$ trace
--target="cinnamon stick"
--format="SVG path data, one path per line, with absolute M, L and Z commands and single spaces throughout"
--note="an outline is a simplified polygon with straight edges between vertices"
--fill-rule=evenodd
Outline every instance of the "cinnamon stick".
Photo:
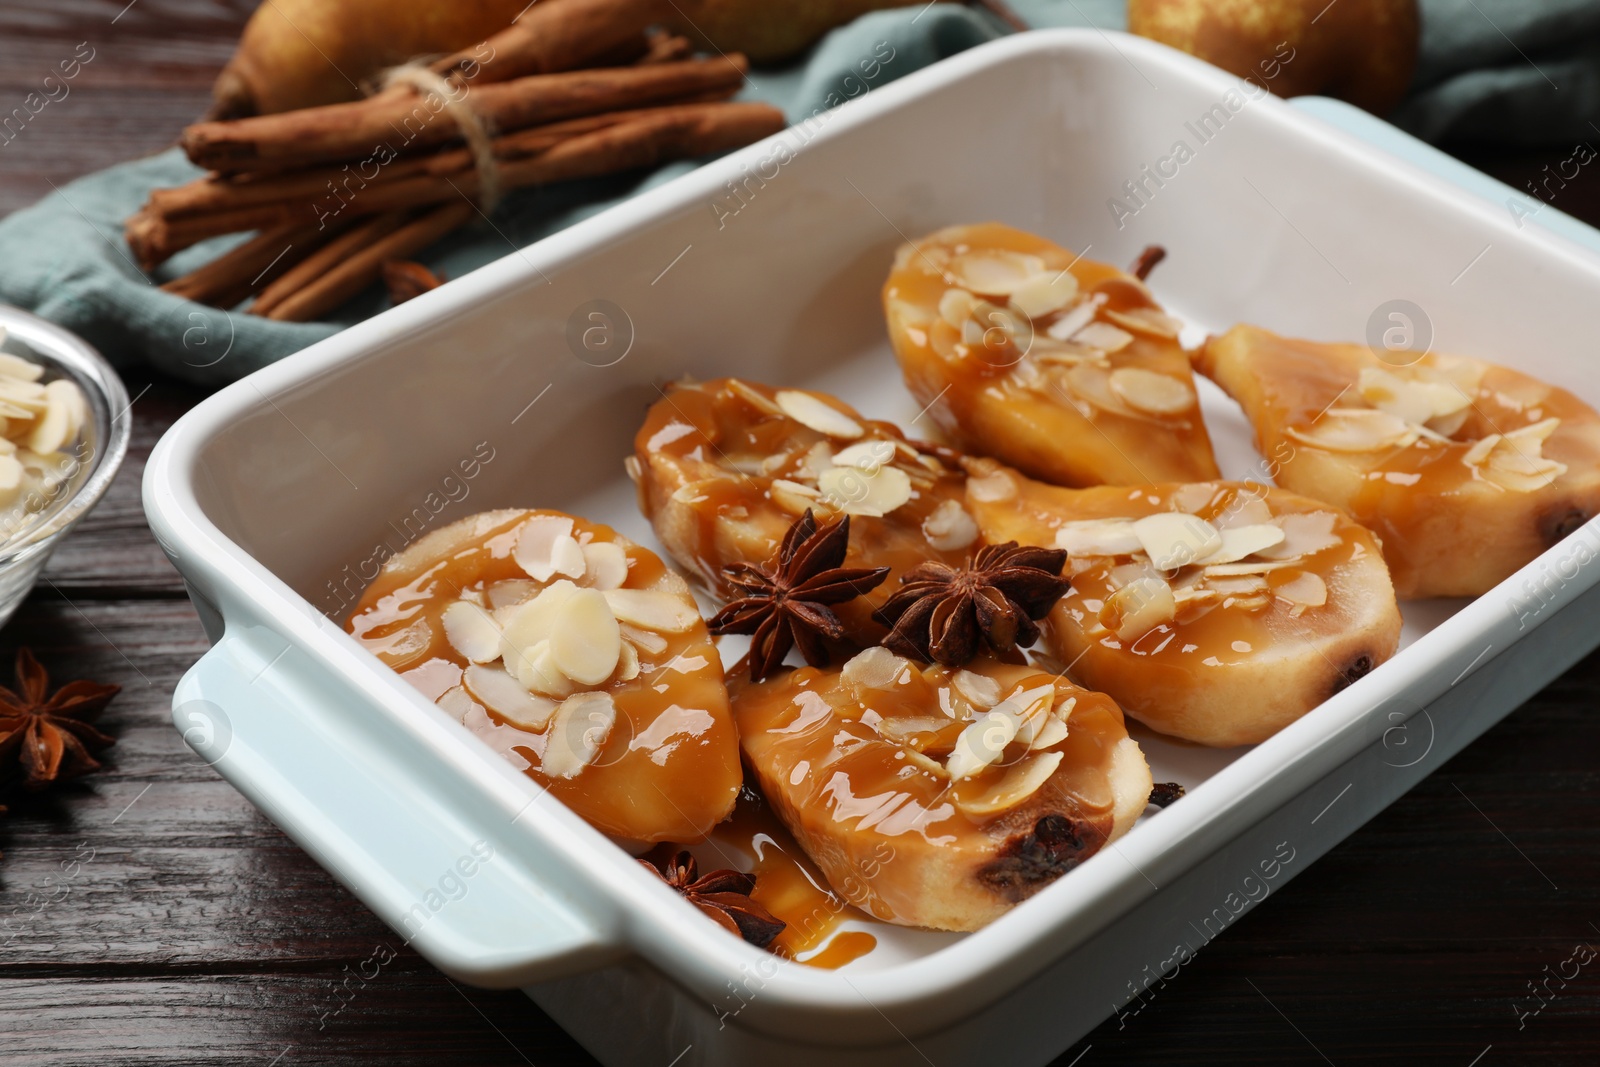
M 267 316 L 272 310 L 331 272 L 346 260 L 397 230 L 409 221 L 410 212 L 394 211 L 367 219 L 309 256 L 260 292 L 248 311 L 253 315 Z
M 779 109 L 761 103 L 696 103 L 621 113 L 570 127 L 568 136 L 552 136 L 550 126 L 507 136 L 513 145 L 520 141 L 524 158 L 503 159 L 498 170 L 502 190 L 617 172 L 675 159 L 708 154 L 750 143 L 784 128 L 785 120 Z M 148 270 L 181 249 L 217 234 L 311 223 L 317 219 L 315 205 L 302 200 L 272 200 L 172 218 L 146 207 L 126 222 L 125 234 L 142 267 Z M 360 216 L 478 195 L 478 176 L 464 150 L 448 158 L 442 153 L 429 165 L 398 178 L 371 183 L 348 202 L 347 210 Z
M 180 142 L 192 163 L 222 172 L 299 167 L 332 161 L 357 160 L 381 166 L 401 153 L 461 140 L 460 130 L 436 96 L 386 93 L 367 100 L 222 122 L 201 122 L 186 128 Z M 697 60 L 530 76 L 505 83 L 465 87 L 473 111 L 494 130 L 508 130 L 575 117 L 656 104 L 717 91 L 735 92 L 743 83 L 747 66 L 741 55 L 729 59 Z M 569 0 L 546 0 L 556 5 Z
M 476 208 L 468 202 L 458 200 L 424 212 L 341 262 L 335 267 L 266 312 L 266 317 L 276 321 L 310 321 L 340 306 L 378 278 L 385 261 L 412 257 L 476 215 Z
M 313 227 L 286 226 L 265 231 L 183 276 L 160 285 L 161 290 L 192 301 L 220 307 L 232 307 L 247 297 L 254 283 L 264 282 L 286 270 L 312 250 L 310 244 L 319 235 Z
M 528 75 L 573 70 L 641 40 L 649 27 L 666 21 L 674 9 L 669 0 L 536 0 L 508 27 L 486 41 L 436 61 L 430 68 L 436 73 L 482 83 L 506 81 Z

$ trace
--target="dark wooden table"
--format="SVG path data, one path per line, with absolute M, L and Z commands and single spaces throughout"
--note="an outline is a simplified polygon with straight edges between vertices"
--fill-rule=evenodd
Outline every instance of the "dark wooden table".
M 178 578 L 148 534 L 138 499 L 143 461 L 162 431 L 203 393 L 138 371 L 128 374 L 136 430 L 131 456 L 107 498 L 57 553 L 42 584 L 0 635 L 0 666 L 19 643 L 33 646 L 59 681 L 84 676 L 123 685 L 105 720 L 118 739 L 103 773 L 39 797 L 8 797 L 13 811 L 0 830 L 0 1064 L 589 1063 L 588 1056 L 521 995 L 461 988 L 420 959 L 181 743 L 167 716 L 173 684 L 207 645 Z M 1600 946 L 1600 655 L 1577 667 L 1213 942 L 1135 1017 L 1108 1022 L 1061 1058 L 1060 1064 L 1391 1064 L 1592 1066 L 1600 1061 L 1600 961 L 1565 983 L 1548 979 L 1582 942 Z M 66 99 L 50 105 L 0 152 L 0 213 L 22 206 L 82 172 L 163 147 L 201 108 L 251 0 L 5 0 L 0 5 L 0 112 L 8 111 L 83 40 L 97 50 Z M 1466 157 L 1516 185 L 1568 151 L 1514 158 L 1482 151 Z M 1600 179 L 1585 177 L 1562 190 L 1557 206 L 1600 222 Z M 383 944 L 397 955 L 372 981 L 346 981 Z M 1519 1021 L 1536 985 L 1549 1006 Z

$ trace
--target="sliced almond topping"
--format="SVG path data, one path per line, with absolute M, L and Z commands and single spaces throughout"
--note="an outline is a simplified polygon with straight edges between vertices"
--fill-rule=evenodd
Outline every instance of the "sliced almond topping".
M 573 519 L 561 516 L 534 516 L 526 521 L 520 529 L 513 555 L 517 563 L 531 577 L 540 582 L 549 582 L 557 572 L 557 553 L 561 554 L 561 563 L 570 567 L 573 563 L 570 552 L 578 547 L 572 537 Z M 582 554 L 580 549 L 578 554 L 579 574 L 582 570 Z M 571 549 L 564 547 L 567 541 L 572 543 Z
M 57 451 L 67 443 L 71 429 L 71 413 L 66 400 L 58 393 L 51 393 L 48 406 L 43 416 L 35 420 L 31 433 L 24 443 L 26 447 L 44 456 Z
M 58 399 L 66 409 L 68 424 L 66 439 L 69 442 L 76 439 L 89 417 L 87 403 L 82 391 L 75 382 L 65 379 L 60 379 L 49 383 L 45 388 L 51 399 Z
M 1090 323 L 1082 328 L 1070 338 L 1074 342 L 1101 350 L 1108 353 L 1114 353 L 1128 346 L 1134 339 L 1133 335 L 1122 329 L 1109 323 L 1095 321 Z
M 558 699 L 562 699 L 573 693 L 574 685 L 560 670 L 556 664 L 549 640 L 542 640 L 532 645 L 514 650 L 509 650 L 505 659 L 505 667 L 514 674 L 520 684 L 534 692 Z
M 1081 363 L 1088 363 L 1109 368 L 1109 364 L 1103 351 L 1085 346 L 1036 336 L 1028 353 L 1030 360 L 1017 365 L 1017 373 L 1022 373 L 1025 369 L 1037 371 L 1039 365 L 1072 366 Z
M 1204 572 L 1208 580 L 1218 578 L 1246 575 L 1260 575 L 1296 565 L 1300 562 L 1296 559 L 1280 561 L 1267 561 L 1258 559 L 1224 564 L 1205 566 Z
M 12 454 L 0 454 L 0 506 L 8 505 L 20 495 L 24 472 L 22 465 Z
M 825 402 L 809 393 L 793 390 L 783 390 L 776 393 L 776 402 L 787 416 L 814 430 L 834 438 L 853 439 L 862 436 L 864 430 L 856 421 Z
M 1267 591 L 1269 587 L 1266 579 L 1261 574 L 1246 574 L 1234 576 L 1208 576 L 1205 585 L 1210 591 L 1225 597 L 1253 596 Z
M 618 664 L 613 680 L 617 682 L 625 682 L 630 681 L 638 676 L 641 670 L 641 665 L 637 649 L 633 644 L 624 641 L 621 646 Z
M 1551 417 L 1506 433 L 1505 440 L 1522 451 L 1537 454 L 1538 450 L 1558 427 L 1561 421 L 1559 418 Z
M 1232 563 L 1282 543 L 1286 536 L 1283 529 L 1276 524 L 1266 523 L 1255 525 L 1224 528 L 1220 531 L 1222 542 L 1221 547 L 1198 562 L 1205 566 Z
M 1025 802 L 1047 782 L 1065 757 L 1063 752 L 1047 752 L 1029 757 L 1007 771 L 1001 780 L 978 794 L 969 796 L 958 790 L 956 796 L 956 805 L 967 814 L 976 815 L 995 814 L 1013 809 Z
M 1000 249 L 977 249 L 953 257 L 945 269 L 950 281 L 975 293 L 994 296 L 1006 296 L 1021 288 L 1044 270 L 1044 263 L 1039 257 Z
M 489 605 L 496 610 L 513 607 L 533 598 L 541 591 L 541 586 L 533 581 L 525 579 L 507 579 L 489 585 L 485 590 Z
M 623 463 L 626 475 L 636 486 L 640 484 L 642 477 L 642 464 L 636 455 L 625 456 Z
M 1165 512 L 1143 517 L 1133 523 L 1134 532 L 1144 550 L 1158 569 L 1168 571 L 1193 563 L 1216 552 L 1223 544 L 1220 532 L 1207 521 L 1196 516 L 1175 512 Z
M 701 618 L 698 609 L 689 596 L 654 590 L 612 589 L 602 593 L 610 610 L 618 621 L 660 633 L 679 633 L 689 631 Z
M 1076 278 L 1068 271 L 1056 271 L 1046 270 L 1030 278 L 1010 293 L 1010 305 L 1017 311 L 1031 319 L 1036 319 L 1064 308 L 1077 298 L 1079 286 Z
M 1125 403 L 1143 412 L 1160 415 L 1174 415 L 1191 409 L 1196 404 L 1196 395 L 1188 383 L 1167 375 L 1136 367 L 1122 367 L 1110 372 L 1110 387 Z
M 823 473 L 818 481 L 818 486 L 826 500 L 837 509 L 851 515 L 878 517 L 885 515 L 906 503 L 912 496 L 910 481 L 905 472 L 896 467 L 885 467 L 873 472 L 844 467 L 835 467 Z
M 1072 556 L 1113 556 L 1128 555 L 1141 550 L 1143 546 L 1132 522 L 1127 520 L 1084 520 L 1065 523 L 1056 531 L 1056 546 L 1067 551 Z
M 481 704 L 520 727 L 537 732 L 546 728 L 558 705 L 554 700 L 530 693 L 510 674 L 503 669 L 474 665 L 468 667 L 463 675 L 463 682 L 474 698 Z
M 1099 301 L 1087 300 L 1074 307 L 1046 329 L 1047 335 L 1053 339 L 1064 342 L 1073 338 L 1077 333 L 1095 320 L 1100 308 Z
M 504 623 L 502 635 L 502 652 L 508 667 L 520 676 L 522 671 L 512 662 L 519 658 L 522 652 L 548 641 L 557 623 L 561 607 L 579 588 L 564 578 L 553 583 L 531 600 L 510 609 Z
M 903 746 L 901 750 L 907 761 L 922 770 L 942 779 L 948 779 L 949 775 L 943 765 L 909 746 Z
M 1168 496 L 1168 503 L 1173 510 L 1189 514 L 1199 514 L 1209 506 L 1218 494 L 1218 488 L 1215 484 L 1201 482 L 1177 486 Z M 1220 518 L 1212 520 L 1214 525 L 1221 526 L 1226 524 Z
M 972 499 L 981 502 L 1000 502 L 1014 498 L 1017 493 L 1017 484 L 1008 471 L 996 465 L 993 469 L 982 471 L 969 478 L 967 485 L 968 492 Z
M 486 663 L 502 656 L 503 644 L 500 626 L 480 607 L 463 599 L 447 605 L 441 616 L 446 639 L 457 652 L 473 663 Z
M 816 509 L 822 493 L 815 487 L 785 479 L 776 479 L 769 485 L 769 495 L 775 504 L 790 514 L 801 515 L 808 509 Z
M 582 546 L 587 584 L 594 588 L 602 590 L 617 588 L 624 584 L 628 575 L 628 562 L 626 552 L 622 545 L 616 542 L 593 541 Z
M 1497 447 L 1503 439 L 1500 434 L 1490 434 L 1473 443 L 1462 457 L 1462 462 L 1469 466 L 1478 466 L 1486 462 L 1489 456 Z
M 750 384 L 735 378 L 726 380 L 727 389 L 764 414 L 774 417 L 782 417 L 785 413 L 778 403 Z
M 1358 391 L 1362 398 L 1376 408 L 1393 414 L 1409 423 L 1424 424 L 1435 418 L 1456 415 L 1470 406 L 1470 397 L 1455 384 L 1441 376 L 1434 377 L 1424 368 L 1418 368 L 1412 375 L 1404 376 L 1383 368 L 1366 367 L 1361 370 L 1358 382 Z
M 896 685 L 911 665 L 909 661 L 880 646 L 873 646 L 862 651 L 846 662 L 841 670 L 840 679 L 844 684 L 859 689 L 884 690 Z
M 1132 582 L 1110 595 L 1100 613 L 1100 622 L 1125 642 L 1134 642 L 1156 627 L 1173 621 L 1176 615 L 1176 603 L 1172 587 L 1160 578 L 1144 577 Z
M 979 531 L 975 521 L 959 502 L 948 498 L 939 504 L 922 522 L 922 531 L 931 546 L 940 551 L 957 551 L 969 547 L 978 537 Z
M 653 631 L 636 627 L 620 621 L 619 626 L 622 636 L 626 642 L 650 655 L 658 655 L 668 647 L 667 639 Z
M 1184 326 L 1181 321 L 1155 308 L 1149 307 L 1138 307 L 1122 311 L 1107 308 L 1103 312 L 1106 319 L 1132 332 L 1165 339 L 1176 339 Z
M 1015 739 L 1024 743 L 1031 743 L 1045 723 L 1052 720 L 1050 714 L 1055 697 L 1055 689 L 1051 683 L 1014 693 L 992 708 L 990 714 L 1005 714 L 1014 719 L 1017 725 Z
M 541 763 L 542 773 L 553 778 L 572 778 L 594 762 L 615 724 L 618 713 L 611 696 L 603 692 L 586 692 L 567 698 L 556 710 L 547 735 L 547 744 Z
M 895 443 L 891 438 L 858 442 L 843 449 L 832 457 L 832 465 L 855 468 L 868 471 L 874 471 L 887 465 L 894 459 L 897 452 Z M 823 468 L 818 475 L 827 469 Z
M 461 721 L 477 704 L 473 697 L 461 686 L 457 685 L 452 687 L 439 696 L 435 703 L 457 721 Z
M 958 671 L 952 676 L 951 683 L 956 692 L 975 708 L 988 709 L 1000 702 L 1002 692 L 999 682 L 989 676 L 962 669 Z
M 1234 528 L 1274 523 L 1275 521 L 1272 511 L 1264 498 L 1254 493 L 1238 492 L 1225 511 L 1212 521 L 1221 529 Z M 1173 499 L 1176 506 L 1177 500 L 1175 495 Z M 1193 511 L 1199 509 L 1179 509 Z
M 605 594 L 597 590 L 585 588 L 577 591 L 563 602 L 549 640 L 557 668 L 567 677 L 581 685 L 592 686 L 603 682 L 616 671 L 621 648 L 621 638 L 617 620 L 608 606 Z
M 940 317 L 951 326 L 960 329 L 971 320 L 978 301 L 972 293 L 958 287 L 945 290 L 940 299 L 938 309 Z
M 886 717 L 877 717 L 875 713 L 869 716 L 874 729 L 882 736 L 898 743 L 920 736 L 927 738 L 937 734 L 950 726 L 950 720 L 945 717 L 903 715 L 897 714 Z
M 1418 438 L 1418 429 L 1398 416 L 1387 411 L 1365 408 L 1344 409 L 1334 408 L 1327 411 L 1315 422 L 1305 427 L 1293 427 L 1286 430 L 1287 435 L 1309 445 L 1330 451 L 1352 453 L 1362 453 L 1409 446 Z
M 1311 572 L 1301 572 L 1288 581 L 1277 585 L 1273 591 L 1277 596 L 1293 605 L 1297 609 L 1315 608 L 1324 606 L 1327 602 L 1328 594 L 1327 586 L 1321 577 Z
M 7 353 L 0 353 L 0 376 L 27 382 L 36 382 L 44 372 L 44 366 L 18 356 Z M 0 330 L 0 342 L 4 341 L 5 333 Z
M 1065 740 L 1069 733 L 1067 723 L 1062 719 L 1053 716 L 1046 719 L 1044 723 L 1039 727 L 1030 743 L 1030 751 L 1037 751 L 1049 748 Z
M 1019 721 L 1012 716 L 999 711 L 990 711 L 970 724 L 962 731 L 944 765 L 953 781 L 970 777 L 1001 758 L 1005 748 L 1016 736 Z
M 1257 551 L 1257 555 L 1265 559 L 1288 560 L 1310 555 L 1341 544 L 1343 538 L 1333 531 L 1338 517 L 1328 510 L 1305 513 L 1290 513 L 1278 517 L 1273 521 L 1284 530 L 1285 539 L 1277 545 Z

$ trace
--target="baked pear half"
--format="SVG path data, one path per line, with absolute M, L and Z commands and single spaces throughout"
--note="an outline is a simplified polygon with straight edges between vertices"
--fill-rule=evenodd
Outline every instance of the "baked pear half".
M 890 335 L 906 384 L 954 443 L 970 453 L 995 457 L 1033 477 L 1064 486 L 1206 480 L 1219 477 L 1187 357 L 1177 338 L 1181 324 L 1163 311 L 1143 282 L 1134 275 L 1077 255 L 1045 239 L 1002 225 L 990 223 L 947 228 L 899 248 L 882 296 Z
M 1397 648 L 1402 622 L 1386 566 L 1374 537 L 1335 508 L 1286 491 L 1249 483 L 1217 482 L 1072 490 L 1041 484 L 989 460 L 970 461 L 969 506 L 989 542 L 1009 540 L 1066 549 L 1072 588 L 1052 609 L 1045 624 L 1045 642 L 1080 683 L 1113 696 L 1129 714 L 1162 733 L 1211 746 L 1225 747 L 1260 742 L 1387 660 Z
M 1043 888 L 1128 830 L 1144 810 L 1152 788 L 1151 773 L 1114 700 L 1037 669 L 981 657 L 962 669 L 920 665 L 874 646 L 835 669 L 799 668 L 758 683 L 732 682 L 735 715 L 745 757 L 769 803 L 822 872 L 850 903 L 887 922 L 947 930 L 974 931 Z
M 1240 325 L 1209 341 L 1196 355 L 1196 367 L 1239 402 L 1254 428 L 1257 444 L 1279 486 L 1337 505 L 1379 536 L 1400 598 L 1481 595 L 1579 527 L 1600 510 L 1600 415 L 1572 394 L 1505 367 L 1472 358 L 1429 353 L 1404 366 L 1386 361 L 1366 345 L 1322 343 L 1284 338 L 1258 327 Z
M 593 825 L 614 836 L 642 842 L 700 840 L 732 811 L 743 777 L 721 660 L 685 582 L 652 553 L 602 525 L 553 511 L 500 510 L 469 516 L 429 534 L 387 561 L 348 621 L 349 632 L 414 686 Z
M 648 413 L 626 466 L 637 487 L 640 507 L 670 555 L 724 601 L 742 595 L 723 577 L 722 568 L 733 563 L 758 563 L 772 557 L 792 524 L 809 509 L 821 523 L 846 514 L 852 518 L 846 567 L 892 567 L 891 581 L 837 609 L 840 621 L 856 644 L 874 644 L 887 631 L 870 616 L 895 590 L 894 576 L 930 559 L 959 563 L 977 539 L 978 528 L 964 507 L 964 475 L 949 452 L 911 443 L 890 423 L 868 420 L 844 403 L 826 394 L 726 378 L 671 386 Z

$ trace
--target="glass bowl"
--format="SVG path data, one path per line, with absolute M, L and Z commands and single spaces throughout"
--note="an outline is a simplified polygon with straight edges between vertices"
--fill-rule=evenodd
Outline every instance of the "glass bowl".
M 75 469 L 50 492 L 32 491 L 21 496 L 12 508 L 0 510 L 0 626 L 4 625 L 33 587 L 52 551 L 69 529 L 94 506 L 114 478 L 129 445 L 131 418 L 125 386 L 110 365 L 96 350 L 71 333 L 31 314 L 0 304 L 0 325 L 6 332 L 0 351 L 30 359 L 46 368 L 41 383 L 64 378 L 74 380 L 85 395 L 90 415 L 77 440 L 62 447 L 76 456 Z

